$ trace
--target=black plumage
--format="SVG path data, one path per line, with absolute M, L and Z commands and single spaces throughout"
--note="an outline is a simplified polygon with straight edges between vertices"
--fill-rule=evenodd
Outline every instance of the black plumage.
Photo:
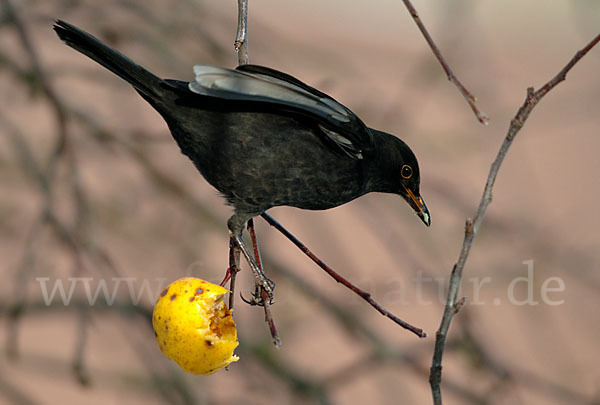
M 405 143 L 392 135 L 367 127 L 354 113 L 327 95 L 282 72 L 256 65 L 243 65 L 234 70 L 205 65 L 195 66 L 196 80 L 191 82 L 161 79 L 85 32 L 63 21 L 57 21 L 53 29 L 66 44 L 89 57 L 130 83 L 147 102 L 162 115 L 183 154 L 189 157 L 206 180 L 224 196 L 235 211 L 227 224 L 234 234 L 239 235 L 249 219 L 274 206 L 289 206 L 313 210 L 321 210 L 338 206 L 370 192 L 397 193 L 406 200 L 426 225 L 430 224 L 429 213 L 419 193 L 420 173 L 416 157 Z

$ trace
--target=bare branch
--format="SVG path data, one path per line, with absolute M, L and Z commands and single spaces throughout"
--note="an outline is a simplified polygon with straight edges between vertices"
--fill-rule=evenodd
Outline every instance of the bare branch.
M 505 157 L 517 134 L 521 129 L 532 111 L 543 97 L 559 83 L 564 80 L 570 69 L 600 41 L 600 33 L 585 47 L 579 51 L 575 55 L 560 72 L 537 91 L 528 87 L 525 101 L 511 121 L 507 134 L 490 169 L 481 199 L 473 220 L 467 219 L 465 226 L 465 235 L 458 260 L 453 269 L 450 277 L 448 294 L 443 315 L 440 326 L 436 334 L 436 340 L 429 379 L 433 397 L 434 405 L 442 404 L 441 389 L 441 382 L 442 360 L 447 334 L 452 319 L 459 309 L 461 300 L 457 301 L 458 292 L 461 282 L 463 270 L 475 237 L 482 222 L 488 207 L 492 200 L 492 190 L 498 173 Z
M 423 24 L 417 11 L 409 0 L 402 0 L 422 34 L 432 50 L 434 54 L 442 66 L 447 76 L 448 80 L 455 84 L 471 108 L 479 122 L 485 125 L 488 125 L 489 117 L 479 109 L 476 104 L 477 99 L 466 88 L 455 75 L 445 60 L 440 51 Z
M 427 333 L 421 329 L 412 325 L 407 322 L 402 320 L 375 301 L 370 294 L 351 283 L 321 260 L 313 253 L 299 240 L 282 226 L 278 221 L 265 212 L 260 215 L 269 223 L 279 231 L 328 274 L 338 282 L 346 287 L 366 301 L 379 312 L 393 321 L 397 324 L 415 334 L 421 338 L 427 337 Z
M 236 38 L 234 45 L 236 51 L 238 55 L 238 65 L 249 64 L 248 49 L 248 37 L 247 32 L 248 10 L 248 0 L 238 0 L 238 20 Z

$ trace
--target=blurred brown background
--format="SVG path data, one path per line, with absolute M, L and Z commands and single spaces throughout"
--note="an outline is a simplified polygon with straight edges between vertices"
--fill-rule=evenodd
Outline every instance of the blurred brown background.
M 195 62 L 235 67 L 236 1 L 151 0 L 33 0 L 4 2 L 0 9 L 0 201 L 1 326 L 0 403 L 37 404 L 325 403 L 430 404 L 428 378 L 435 332 L 440 322 L 447 279 L 459 252 L 465 219 L 474 214 L 490 165 L 528 86 L 538 87 L 555 75 L 600 29 L 600 4 L 593 0 L 573 2 L 522 1 L 417 1 L 414 5 L 453 69 L 492 120 L 487 128 L 479 124 L 457 90 L 450 84 L 400 1 L 250 1 L 250 61 L 283 70 L 323 90 L 354 110 L 368 125 L 396 134 L 408 143 L 420 159 L 423 195 L 432 214 L 432 228 L 426 229 L 399 197 L 373 194 L 333 210 L 313 213 L 282 207 L 269 211 L 329 264 L 404 319 L 425 329 L 431 337 L 421 340 L 399 328 L 329 278 L 272 228 L 257 219 L 267 272 L 277 283 L 274 316 L 284 343 L 280 351 L 273 349 L 261 310 L 237 302 L 234 315 L 239 331 L 241 360 L 225 372 L 206 377 L 185 374 L 160 354 L 147 319 L 161 285 L 188 274 L 218 283 L 227 269 L 227 206 L 179 152 L 160 117 L 124 82 L 59 42 L 51 29 L 52 18 L 61 18 L 91 32 L 160 76 L 190 80 Z M 593 49 L 538 106 L 512 146 L 498 178 L 492 202 L 465 269 L 462 294 L 468 302 L 452 323 L 444 364 L 443 393 L 448 404 L 587 404 L 600 402 L 599 245 L 600 49 Z M 75 276 L 77 280 L 69 305 L 63 305 L 59 291 L 48 306 L 42 293 L 61 282 L 67 295 Z M 121 280 L 112 306 L 102 293 L 91 307 L 86 297 L 85 282 L 92 293 L 104 281 L 110 293 Z M 248 296 L 253 285 L 249 270 L 240 275 L 239 290 Z

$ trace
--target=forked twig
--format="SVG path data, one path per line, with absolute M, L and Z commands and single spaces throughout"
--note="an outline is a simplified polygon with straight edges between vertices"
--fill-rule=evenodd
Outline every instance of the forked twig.
M 441 388 L 442 359 L 448 330 L 453 317 L 459 311 L 461 299 L 457 301 L 458 292 L 461 282 L 463 270 L 474 239 L 482 222 L 488 207 L 492 200 L 492 190 L 498 173 L 505 157 L 516 135 L 520 131 L 531 112 L 543 97 L 558 84 L 566 79 L 567 74 L 575 64 L 589 52 L 600 40 L 600 33 L 573 57 L 558 74 L 536 91 L 531 87 L 527 89 L 527 94 L 524 102 L 511 121 L 507 134 L 490 169 L 481 199 L 473 220 L 467 219 L 465 227 L 465 234 L 458 261 L 454 266 L 450 277 L 448 294 L 443 315 L 440 326 L 436 334 L 436 339 L 429 380 L 434 404 L 442 405 Z
M 383 315 L 389 318 L 397 324 L 422 338 L 427 337 L 427 333 L 421 329 L 414 326 L 402 320 L 387 310 L 371 297 L 371 294 L 363 290 L 351 283 L 342 276 L 336 272 L 313 253 L 299 240 L 270 215 L 265 212 L 260 215 L 269 223 L 279 231 L 328 274 L 338 282 L 342 284 L 369 303 L 373 307 Z

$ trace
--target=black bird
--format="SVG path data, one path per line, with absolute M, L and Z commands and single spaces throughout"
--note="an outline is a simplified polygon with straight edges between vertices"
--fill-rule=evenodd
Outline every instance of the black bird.
M 207 65 L 194 66 L 195 80 L 191 82 L 161 79 L 89 34 L 59 19 L 53 27 L 60 38 L 69 46 L 91 58 L 129 83 L 165 120 L 182 153 L 189 157 L 206 180 L 220 192 L 235 210 L 227 224 L 234 237 L 238 237 L 249 220 L 274 206 L 288 206 L 312 210 L 324 210 L 344 204 L 369 192 L 384 192 L 401 195 L 426 225 L 430 225 L 429 212 L 419 192 L 420 175 L 417 159 L 409 147 L 401 140 L 389 134 L 367 127 L 354 113 L 331 97 L 287 74 L 262 66 L 242 65 L 233 70 Z

